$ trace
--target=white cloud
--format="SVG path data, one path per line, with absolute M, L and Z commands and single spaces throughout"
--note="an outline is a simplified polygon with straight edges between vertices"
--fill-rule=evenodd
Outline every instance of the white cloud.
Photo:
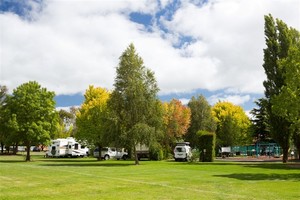
M 77 108 L 81 107 L 79 106 L 81 105 L 73 105 L 75 106 L 70 106 L 60 107 L 56 107 L 56 111 L 64 110 L 68 112 L 70 112 L 72 107 Z
M 247 102 L 251 99 L 250 95 L 230 95 L 216 94 L 218 95 L 213 95 L 208 98 L 209 103 L 212 105 L 213 105 L 219 101 L 227 101 L 232 103 L 236 105 L 242 105 Z
M 183 3 L 182 7 L 175 13 L 173 19 L 169 21 L 163 18 L 162 22 L 176 35 L 190 36 L 198 41 L 188 46 L 186 50 L 190 55 L 201 58 L 206 57 L 217 59 L 219 65 L 215 65 L 217 73 L 209 79 L 214 82 L 212 87 L 207 89 L 224 88 L 230 88 L 244 92 L 262 93 L 263 89 L 262 82 L 265 78 L 264 72 L 262 68 L 264 41 L 264 31 L 263 33 L 264 21 L 263 16 L 271 12 L 277 18 L 282 18 L 286 23 L 299 29 L 300 27 L 299 1 L 295 0 L 291 1 L 272 1 L 268 0 L 262 1 L 261 0 L 247 1 L 230 0 L 222 1 L 212 0 L 200 8 L 191 3 L 187 2 Z M 202 78 L 207 71 L 201 73 L 200 69 L 198 72 Z
M 189 103 L 190 99 L 184 98 L 180 98 L 179 100 L 183 105 L 187 105 Z
M 226 89 L 240 93 L 262 93 L 263 89 L 262 82 L 265 78 L 262 66 L 264 41 L 263 26 L 263 15 L 270 13 L 286 22 L 290 26 L 300 29 L 299 16 L 296 4 L 300 1 L 293 0 L 263 1 L 259 0 L 247 1 L 231 0 L 221 1 L 213 0 L 199 7 L 185 0 L 170 21 L 163 17 L 159 20 L 168 29 L 168 33 L 163 32 L 157 23 L 153 23 L 152 32 L 148 32 L 144 26 L 130 21 L 129 13 L 134 12 L 141 12 L 154 15 L 171 2 L 167 0 L 155 1 L 120 1 L 116 2 L 108 1 L 65 1 L 45 1 L 42 11 L 35 3 L 34 8 L 30 15 L 33 20 L 29 21 L 10 13 L 0 13 L 1 32 L 0 43 L 0 83 L 8 86 L 10 90 L 25 82 L 31 80 L 37 80 L 42 86 L 54 91 L 58 94 L 66 94 L 83 93 L 90 84 L 98 85 L 111 89 L 113 85 L 118 58 L 130 43 L 134 43 L 146 66 L 154 71 L 162 94 L 173 92 L 189 92 L 199 88 L 210 90 Z M 195 40 L 191 43 L 186 43 L 181 49 L 172 46 L 179 41 L 179 36 L 191 36 Z M 246 94 L 241 97 L 237 95 L 224 97 L 240 104 L 244 102 L 249 98 Z

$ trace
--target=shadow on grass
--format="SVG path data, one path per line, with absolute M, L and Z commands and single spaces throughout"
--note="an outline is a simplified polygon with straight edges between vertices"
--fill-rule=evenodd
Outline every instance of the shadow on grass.
M 73 158 L 69 158 L 67 159 L 46 159 L 38 160 L 42 163 L 39 165 L 43 166 L 58 167 L 62 166 L 67 167 L 65 166 L 76 167 L 96 167 L 94 166 L 101 167 L 123 167 L 135 165 L 133 161 L 119 161 L 115 160 L 103 161 L 105 160 L 99 161 L 90 159 L 86 159 L 88 160 L 77 158 L 79 159 Z
M 251 173 L 232 173 L 234 174 L 220 175 L 214 175 L 215 177 L 228 178 L 236 179 L 241 180 L 251 180 L 255 181 L 266 180 L 283 180 L 296 181 L 300 181 L 300 174 L 273 174 Z
M 15 163 L 26 162 L 25 159 L 23 160 L 0 160 L 0 163 Z
M 168 162 L 176 164 L 185 165 L 190 165 L 209 166 L 240 166 L 248 168 L 256 168 L 265 169 L 284 170 L 299 170 L 300 168 L 300 163 L 289 163 L 269 162 L 226 162 L 221 161 L 211 162 L 177 162 L 170 160 L 171 161 L 166 161 Z
M 79 163 L 58 163 L 40 164 L 40 166 L 55 167 L 123 167 L 132 166 L 135 164 L 125 163 L 103 163 L 99 162 L 87 163 L 83 163 L 77 162 Z
M 300 169 L 298 164 L 290 163 L 261 163 L 259 164 L 253 164 L 245 165 L 245 167 L 254 168 L 266 169 L 287 170 L 298 170 Z
M 91 167 L 95 166 L 104 167 L 121 167 L 132 166 L 134 165 L 134 161 L 128 160 L 127 161 L 121 160 L 110 160 L 106 161 L 102 160 L 103 161 L 97 161 L 96 159 L 82 158 L 50 158 L 36 157 L 32 156 L 31 159 L 32 160 L 28 163 L 36 163 L 37 165 L 44 166 L 50 166 L 57 167 L 62 166 L 83 167 Z M 25 158 L 25 156 L 13 156 L 11 157 L 0 157 L 0 164 L 3 163 L 26 163 Z

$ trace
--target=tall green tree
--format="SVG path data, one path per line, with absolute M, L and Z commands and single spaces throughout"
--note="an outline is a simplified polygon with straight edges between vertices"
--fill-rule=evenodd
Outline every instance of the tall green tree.
M 86 91 L 85 96 L 84 94 L 85 99 L 83 103 L 78 111 L 76 115 L 76 123 L 77 127 L 76 138 L 86 142 L 90 145 L 96 146 L 100 149 L 109 142 L 108 139 L 107 130 L 106 126 L 109 113 L 107 105 L 107 102 L 110 96 L 109 91 L 103 88 L 99 87 L 90 86 Z M 101 154 L 99 153 L 98 161 L 101 157 Z
M 6 125 L 5 118 L 5 109 L 4 111 L 5 100 L 7 96 L 7 92 L 8 90 L 6 86 L 4 85 L 0 85 L 0 139 L 1 149 L 1 153 L 3 153 L 3 150 L 5 142 L 7 131 L 6 133 L 5 123 Z
M 189 109 L 190 107 L 191 113 L 191 123 L 186 136 L 186 141 L 189 141 L 192 147 L 196 147 L 198 144 L 198 139 L 197 132 L 200 131 L 215 132 L 216 130 L 216 123 L 212 115 L 212 108 L 209 104 L 206 99 L 203 95 L 201 95 L 197 97 L 192 97 L 188 104 Z
M 11 97 L 11 96 L 7 94 L 7 90 L 6 86 L 1 86 L 0 91 L 0 133 L 1 151 L 3 154 L 3 149 L 5 146 L 7 147 L 13 146 L 13 154 L 17 153 L 18 144 L 20 143 L 20 140 L 16 131 L 16 130 L 18 126 L 16 122 L 16 115 L 14 114 L 12 115 L 8 101 Z M 8 147 L 8 151 L 8 153 L 10 149 Z
M 284 59 L 288 56 L 289 52 L 290 46 L 295 39 L 292 33 L 292 29 L 287 26 L 284 22 L 278 19 L 274 20 L 270 14 L 265 17 L 265 36 L 266 46 L 267 46 L 264 50 L 264 60 L 263 67 L 265 71 L 267 78 L 263 83 L 265 90 L 265 96 L 267 104 L 266 106 L 269 118 L 270 130 L 273 138 L 279 143 L 283 150 L 283 163 L 287 162 L 288 158 L 288 151 L 290 146 L 290 142 L 292 137 L 292 132 L 290 128 L 291 123 L 285 116 L 279 115 L 272 109 L 273 105 L 272 100 L 281 93 L 282 89 L 286 84 L 284 75 L 286 71 L 288 66 L 279 66 L 280 60 Z
M 160 103 L 157 97 L 158 87 L 153 72 L 145 67 L 142 59 L 136 52 L 134 45 L 130 44 L 128 48 L 123 53 L 120 58 L 119 66 L 117 68 L 117 75 L 115 79 L 114 88 L 109 101 L 109 107 L 113 114 L 116 124 L 118 138 L 121 138 L 124 143 L 128 148 L 133 149 L 135 160 L 135 164 L 139 164 L 139 163 L 136 151 L 136 145 L 141 144 L 149 145 L 153 141 L 154 141 L 161 125 L 161 120 L 162 120 Z
M 218 102 L 213 106 L 212 111 L 214 118 L 217 123 L 216 138 L 216 144 L 218 147 L 240 145 L 247 144 L 251 138 L 249 134 L 250 122 L 248 117 L 240 106 L 237 106 L 229 102 Z
M 54 132 L 55 126 L 52 124 L 57 120 L 57 116 L 55 110 L 54 92 L 47 91 L 47 89 L 41 87 L 38 83 L 34 81 L 30 81 L 21 85 L 13 90 L 12 96 L 8 99 L 7 104 L 9 108 L 10 112 L 10 120 L 15 121 L 15 130 L 20 141 L 25 145 L 27 150 L 26 161 L 30 161 L 30 146 L 44 143 L 50 140 L 50 135 Z
M 293 134 L 293 139 L 294 143 L 298 150 L 298 155 L 300 155 L 300 94 L 300 89 L 299 91 L 300 85 L 300 33 L 294 29 L 290 29 L 292 36 L 291 38 L 292 42 L 289 49 L 288 54 L 285 58 L 279 60 L 278 64 L 280 69 L 284 70 L 283 74 L 284 80 L 284 84 L 281 88 L 280 93 L 272 98 L 272 110 L 276 115 L 284 118 L 290 122 L 290 130 Z

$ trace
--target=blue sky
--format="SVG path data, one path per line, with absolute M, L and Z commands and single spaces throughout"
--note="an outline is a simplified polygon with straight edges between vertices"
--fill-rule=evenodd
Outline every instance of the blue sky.
M 168 101 L 174 98 L 179 99 L 186 104 L 192 96 L 204 95 L 212 106 L 219 100 L 225 100 L 241 106 L 248 112 L 254 107 L 254 101 L 263 96 L 263 88 L 262 83 L 265 78 L 262 66 L 263 60 L 264 36 L 263 31 L 264 21 L 263 16 L 270 13 L 276 18 L 280 18 L 290 26 L 300 29 L 300 0 L 254 0 L 250 1 L 236 0 L 184 0 L 180 1 L 160 0 L 147 0 L 143 1 L 129 0 L 110 1 L 80 0 L 75 1 L 67 0 L 0 0 L 0 84 L 8 86 L 11 91 L 20 84 L 32 80 L 36 80 L 43 86 L 56 93 L 57 107 L 79 106 L 83 100 L 83 94 L 90 84 L 112 90 L 118 58 L 130 43 L 134 43 L 139 54 L 143 58 L 145 66 L 154 71 L 160 89 L 159 98 L 164 101 Z

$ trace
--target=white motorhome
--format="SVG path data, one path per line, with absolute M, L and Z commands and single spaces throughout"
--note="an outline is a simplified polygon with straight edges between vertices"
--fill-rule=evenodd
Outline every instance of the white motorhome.
M 189 142 L 178 142 L 177 144 L 176 142 L 176 147 L 174 149 L 174 157 L 175 161 L 177 161 L 182 160 L 187 161 L 191 159 L 192 155 L 191 147 L 189 146 Z
M 88 156 L 89 152 L 89 149 L 86 147 L 80 144 L 72 137 L 67 137 L 69 138 L 60 138 L 53 140 L 52 140 L 47 152 L 46 153 L 46 157 L 81 157 Z

